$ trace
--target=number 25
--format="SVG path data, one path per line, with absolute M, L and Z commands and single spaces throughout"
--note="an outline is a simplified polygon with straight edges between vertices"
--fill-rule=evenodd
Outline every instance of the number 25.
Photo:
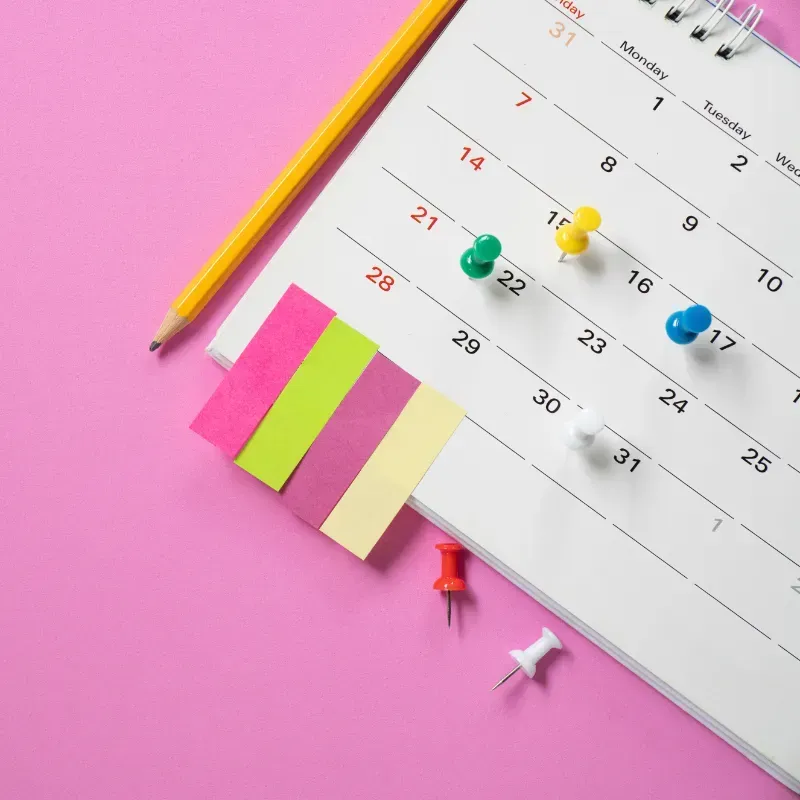
M 555 24 L 555 31 L 551 29 L 548 30 L 549 35 L 554 38 L 559 39 L 565 31 L 566 29 L 565 25 L 558 20 Z M 565 46 L 569 46 L 575 38 L 576 34 L 572 32 L 567 32 Z

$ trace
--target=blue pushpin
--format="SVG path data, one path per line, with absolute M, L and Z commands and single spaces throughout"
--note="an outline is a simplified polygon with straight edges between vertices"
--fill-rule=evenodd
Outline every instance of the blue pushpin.
M 677 344 L 685 345 L 695 341 L 698 335 L 709 328 L 713 319 L 711 313 L 707 307 L 700 305 L 694 305 L 683 311 L 679 311 L 670 315 L 666 323 L 666 331 L 669 338 Z

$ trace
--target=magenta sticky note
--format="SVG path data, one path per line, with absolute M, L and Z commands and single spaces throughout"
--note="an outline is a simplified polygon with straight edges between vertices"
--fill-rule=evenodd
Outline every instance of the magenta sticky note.
M 230 370 L 225 378 L 189 427 L 232 458 L 238 454 L 325 329 L 335 316 L 335 312 L 314 298 L 296 285 L 292 283 Z
M 297 516 L 319 529 L 384 437 L 418 387 L 420 382 L 378 352 L 337 409 L 283 488 L 281 494 L 285 503 Z

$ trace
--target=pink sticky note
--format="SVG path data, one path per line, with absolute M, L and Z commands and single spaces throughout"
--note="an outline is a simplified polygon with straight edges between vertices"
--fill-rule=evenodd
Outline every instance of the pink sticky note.
M 396 420 L 419 385 L 418 381 L 378 352 L 369 364 L 335 412 L 281 491 L 285 503 L 297 516 L 319 529 Z
M 230 370 L 225 378 L 189 427 L 232 458 L 237 455 L 335 315 L 333 311 L 292 283 Z

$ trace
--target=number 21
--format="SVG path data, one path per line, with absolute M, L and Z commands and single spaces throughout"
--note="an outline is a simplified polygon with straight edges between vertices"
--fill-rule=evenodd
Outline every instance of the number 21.
M 558 20 L 555 24 L 555 32 L 551 29 L 548 30 L 549 35 L 554 38 L 559 39 L 565 31 L 566 29 L 565 25 Z M 576 34 L 572 32 L 567 32 L 565 46 L 569 46 L 575 38 Z

